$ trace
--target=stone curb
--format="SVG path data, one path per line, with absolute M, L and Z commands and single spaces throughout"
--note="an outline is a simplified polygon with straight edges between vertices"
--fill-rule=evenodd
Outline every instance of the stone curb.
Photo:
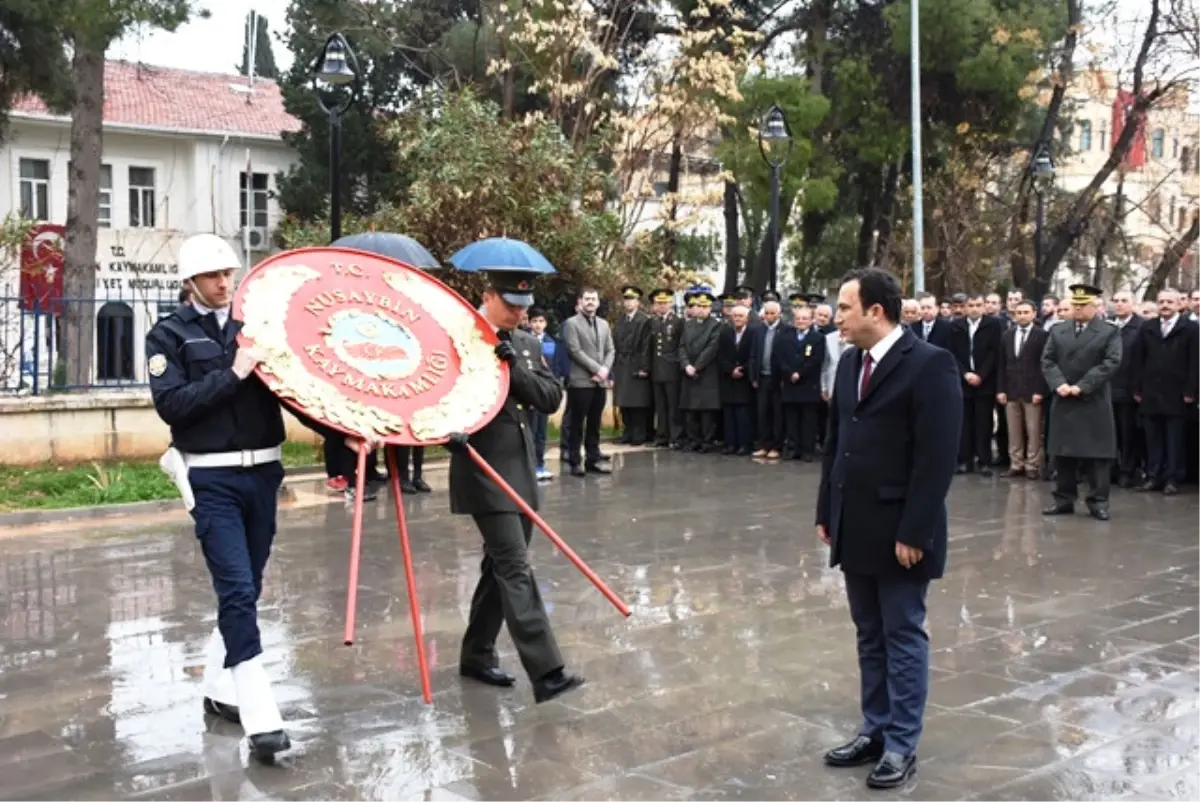
M 70 521 L 75 522 L 89 520 L 103 521 L 115 518 L 177 512 L 181 510 L 179 499 L 161 499 L 151 501 L 57 509 L 32 509 L 0 514 L 0 529 L 11 527 L 28 527 Z M 284 480 L 284 485 L 317 481 L 324 477 L 324 466 L 315 465 L 290 469 Z M 427 463 L 425 471 L 447 470 L 449 459 L 437 459 Z M 557 451 L 552 451 L 547 443 L 547 460 L 557 460 Z M 613 451 L 622 452 L 631 447 L 619 446 Z M 612 443 L 610 438 L 603 438 L 604 442 Z M 330 496 L 330 500 L 336 500 L 337 496 Z

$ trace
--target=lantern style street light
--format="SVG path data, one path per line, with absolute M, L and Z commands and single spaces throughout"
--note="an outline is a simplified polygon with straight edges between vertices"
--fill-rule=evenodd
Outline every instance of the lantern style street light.
M 768 290 L 777 291 L 778 273 L 778 253 L 780 246 L 781 231 L 780 220 L 780 189 L 782 169 L 790 157 L 794 146 L 794 142 L 784 111 L 777 105 L 773 105 L 765 114 L 760 125 L 758 138 L 760 151 L 765 163 L 771 168 L 771 194 L 770 241 L 771 245 Z
M 1030 168 L 1033 187 L 1037 197 L 1037 204 L 1035 234 L 1035 274 L 1042 261 L 1043 245 L 1043 235 L 1045 204 L 1045 196 L 1054 183 L 1055 169 L 1050 150 L 1045 142 L 1040 142 L 1037 147 Z
M 328 115 L 330 122 L 330 241 L 334 242 L 341 237 L 341 123 L 343 115 L 357 99 L 361 89 L 361 72 L 356 55 L 343 35 L 338 31 L 328 37 L 322 50 L 313 66 L 314 90 L 321 108 Z

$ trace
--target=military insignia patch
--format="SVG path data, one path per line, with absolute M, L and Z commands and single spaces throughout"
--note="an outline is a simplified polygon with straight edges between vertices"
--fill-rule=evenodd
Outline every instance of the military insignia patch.
M 167 365 L 166 357 L 162 354 L 154 354 L 148 361 L 148 371 L 151 376 L 156 378 L 162 376 L 165 372 Z

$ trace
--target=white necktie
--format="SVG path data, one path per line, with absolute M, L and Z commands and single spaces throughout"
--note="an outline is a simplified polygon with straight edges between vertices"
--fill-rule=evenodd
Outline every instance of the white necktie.
M 1019 357 L 1024 345 L 1027 332 L 1025 327 L 1021 327 L 1019 331 L 1015 353 L 1016 356 Z

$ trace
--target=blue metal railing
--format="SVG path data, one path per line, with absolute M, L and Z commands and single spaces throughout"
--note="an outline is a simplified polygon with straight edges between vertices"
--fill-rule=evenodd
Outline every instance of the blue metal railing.
M 0 395 L 27 394 L 38 395 L 72 390 L 134 388 L 148 385 L 144 347 L 145 335 L 156 322 L 178 306 L 178 290 L 164 288 L 109 290 L 101 285 L 91 297 L 41 297 L 12 285 L 0 285 Z M 68 355 L 90 350 L 87 370 L 67 364 Z

